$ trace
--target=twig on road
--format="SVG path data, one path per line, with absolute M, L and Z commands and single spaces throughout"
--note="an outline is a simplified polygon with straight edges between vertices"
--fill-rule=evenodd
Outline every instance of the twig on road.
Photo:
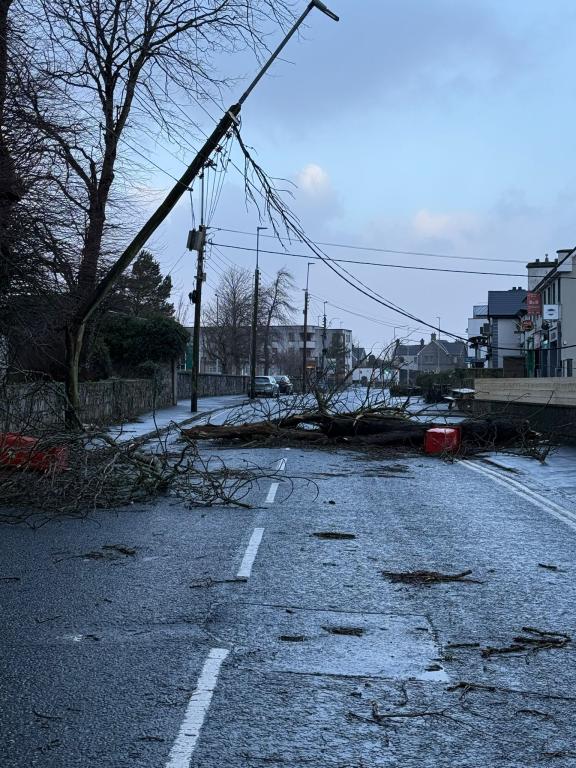
M 512 643 L 508 646 L 498 647 L 493 647 L 489 646 L 481 650 L 481 655 L 485 658 L 501 654 L 512 654 L 530 652 L 536 653 L 541 650 L 562 648 L 571 642 L 571 637 L 564 633 L 548 631 L 544 631 L 531 627 L 522 627 L 522 631 L 528 634 L 524 635 L 515 636 Z

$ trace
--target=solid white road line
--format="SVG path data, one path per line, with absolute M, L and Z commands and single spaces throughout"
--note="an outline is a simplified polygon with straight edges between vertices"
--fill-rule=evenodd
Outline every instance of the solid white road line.
M 166 768 L 189 768 L 193 753 L 195 748 L 216 687 L 219 671 L 224 661 L 229 654 L 229 650 L 221 648 L 213 648 L 209 653 L 208 657 L 203 667 L 195 690 L 192 694 L 178 735 L 169 755 Z
M 537 507 L 565 523 L 565 524 L 576 532 L 576 514 L 568 510 L 552 501 L 546 499 L 539 494 L 533 491 L 514 479 L 502 476 L 500 473 L 486 467 L 481 467 L 474 463 L 467 460 L 461 460 L 459 463 L 470 469 L 491 479 L 498 484 L 506 488 L 522 498 L 528 501 Z
M 286 462 L 287 462 L 286 458 L 281 458 L 277 463 L 276 471 L 284 471 L 286 466 Z
M 272 483 L 266 498 L 265 501 L 266 504 L 270 504 L 274 502 L 277 491 L 279 486 L 278 482 L 274 483 Z
M 264 528 L 255 528 L 250 539 L 238 572 L 237 574 L 237 578 L 248 578 L 250 575 L 264 532 Z

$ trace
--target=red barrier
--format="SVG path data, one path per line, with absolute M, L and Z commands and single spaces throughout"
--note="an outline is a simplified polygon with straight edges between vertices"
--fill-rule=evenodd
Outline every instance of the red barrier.
M 461 433 L 460 428 L 456 427 L 444 428 L 437 427 L 426 430 L 424 448 L 426 454 L 439 454 L 447 452 L 453 453 L 460 447 L 461 439 Z
M 50 470 L 61 471 L 67 468 L 69 452 L 66 446 L 55 446 L 38 451 L 37 447 L 39 439 L 14 433 L 0 434 L 0 465 L 45 472 Z

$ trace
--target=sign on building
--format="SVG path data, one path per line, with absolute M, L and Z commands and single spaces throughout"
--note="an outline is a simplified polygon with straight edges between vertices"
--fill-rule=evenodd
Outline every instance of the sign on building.
M 548 320 L 559 320 L 559 305 L 555 304 L 547 304 L 543 306 L 543 319 Z
M 528 292 L 526 302 L 527 300 L 527 311 L 528 315 L 536 316 L 540 316 L 542 314 L 541 303 L 541 295 L 536 292 Z

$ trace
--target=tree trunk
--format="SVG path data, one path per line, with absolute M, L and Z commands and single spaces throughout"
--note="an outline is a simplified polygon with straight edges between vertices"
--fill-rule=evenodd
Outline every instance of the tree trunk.
M 80 416 L 79 373 L 79 365 L 85 328 L 85 324 L 70 323 L 66 329 L 66 366 L 65 389 L 66 398 L 65 409 L 65 424 L 68 429 L 82 429 L 82 424 Z

